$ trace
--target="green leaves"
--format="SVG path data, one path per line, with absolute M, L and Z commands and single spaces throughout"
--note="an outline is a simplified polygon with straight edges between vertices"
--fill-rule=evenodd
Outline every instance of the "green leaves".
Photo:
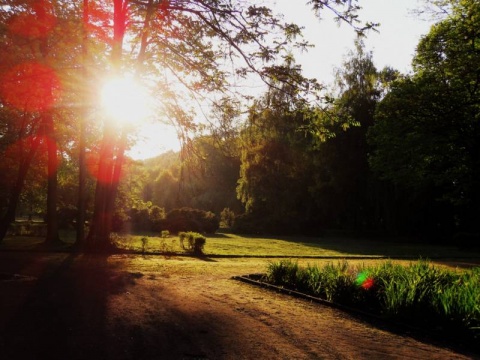
M 435 200 L 442 200 L 456 207 L 457 227 L 471 227 L 479 219 L 475 216 L 466 215 L 468 212 L 478 214 L 480 209 L 479 192 L 480 182 L 478 149 L 480 145 L 480 79 L 478 75 L 480 70 L 480 8 L 477 1 L 452 1 L 452 14 L 444 20 L 433 26 L 429 34 L 420 41 L 414 61 L 414 74 L 408 78 L 400 79 L 392 84 L 391 89 L 376 109 L 375 124 L 369 133 L 369 139 L 374 148 L 370 158 L 370 163 L 380 176 L 393 182 L 398 185 L 417 191 L 428 191 L 439 194 Z

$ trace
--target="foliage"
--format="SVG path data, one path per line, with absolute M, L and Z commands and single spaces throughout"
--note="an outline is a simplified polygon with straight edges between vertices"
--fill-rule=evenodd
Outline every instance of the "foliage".
M 9 235 L 18 236 L 43 237 L 46 236 L 46 224 L 42 222 L 22 221 L 17 221 L 9 225 Z
M 480 70 L 480 45 L 478 29 L 480 25 L 480 6 L 477 1 L 465 0 L 452 2 L 451 14 L 434 26 L 418 45 L 414 63 L 414 75 L 396 81 L 377 109 L 376 122 L 369 135 L 370 142 L 374 147 L 370 160 L 372 166 L 381 177 L 393 183 L 406 194 L 410 192 L 419 204 L 424 203 L 428 204 L 424 211 L 434 214 L 430 223 L 445 224 L 438 232 L 449 233 L 456 231 L 477 231 L 480 211 L 480 180 L 478 151 L 480 135 L 480 90 L 478 74 Z
M 313 200 L 307 196 L 312 176 L 311 159 L 307 153 L 312 140 L 310 135 L 303 129 L 309 122 L 312 110 L 298 95 L 295 89 L 287 85 L 273 84 L 281 88 L 273 88 L 268 91 L 251 106 L 247 123 L 241 134 L 242 145 L 240 175 L 237 188 L 237 196 L 245 206 L 245 215 L 236 219 L 235 229 L 250 228 L 255 222 L 256 232 L 284 233 L 288 232 L 293 233 L 302 230 L 302 222 L 311 220 L 309 216 L 316 213 Z M 296 74 L 300 71 L 293 61 L 287 61 L 285 65 L 291 74 Z
M 165 225 L 163 226 L 171 232 L 176 233 L 182 231 L 190 231 L 206 233 L 214 233 L 219 227 L 219 221 L 214 213 L 196 209 L 186 208 L 175 209 L 167 213 Z
M 319 86 L 316 80 L 303 77 L 300 72 L 290 75 L 289 69 L 279 64 L 279 60 L 288 58 L 292 47 L 304 49 L 309 46 L 301 37 L 301 29 L 298 25 L 286 23 L 268 7 L 253 1 L 149 1 L 107 0 L 75 2 L 69 1 L 13 0 L 0 7 L 0 135 L 2 162 L 0 170 L 11 175 L 10 179 L 1 179 L 0 186 L 9 193 L 0 195 L 0 209 L 5 215 L 0 227 L 1 239 L 9 223 L 14 220 L 16 208 L 25 184 L 27 193 L 45 201 L 44 189 L 26 178 L 37 177 L 45 167 L 43 161 L 48 160 L 49 176 L 43 178 L 42 187 L 48 181 L 47 211 L 50 239 L 56 231 L 57 199 L 61 208 L 77 207 L 79 215 L 79 240 L 84 249 L 94 250 L 108 243 L 111 229 L 118 230 L 128 218 L 128 210 L 133 206 L 118 182 L 125 169 L 125 152 L 131 145 L 135 131 L 131 128 L 120 128 L 107 121 L 98 110 L 98 80 L 106 76 L 115 76 L 133 73 L 138 80 L 148 80 L 158 102 L 155 120 L 176 125 L 182 141 L 202 127 L 196 121 L 194 104 L 228 94 L 243 100 L 251 95 L 238 92 L 237 84 L 254 75 L 269 86 L 273 79 L 289 84 L 299 97 L 318 97 Z M 233 189 L 229 188 L 229 200 L 221 204 L 213 188 L 221 182 L 202 190 L 205 197 L 184 195 L 193 202 L 173 203 L 156 191 L 157 200 L 145 195 L 144 199 L 169 210 L 185 205 L 219 212 L 226 206 L 238 208 Z M 338 20 L 351 25 L 360 33 L 374 24 L 359 25 L 357 14 L 359 6 L 352 2 L 323 0 L 308 3 L 319 17 L 325 11 L 333 12 Z M 67 176 L 68 181 L 58 184 L 58 157 L 68 164 L 69 171 L 78 170 L 78 176 Z M 165 192 L 170 195 L 181 177 L 166 172 L 159 183 L 172 185 Z M 216 109 L 225 109 L 221 115 L 227 120 L 239 114 L 238 108 L 225 106 L 223 100 L 216 103 Z M 83 241 L 83 224 L 86 211 L 92 212 L 89 236 Z M 33 139 L 16 158 L 10 150 L 25 139 Z M 36 147 L 43 141 L 47 144 L 48 157 L 35 155 L 43 152 Z M 238 157 L 228 171 L 229 182 L 238 162 Z M 75 185 L 78 179 L 78 194 Z M 91 173 L 86 175 L 87 166 Z
M 224 208 L 220 214 L 220 226 L 222 227 L 231 228 L 234 226 L 235 220 L 235 213 L 229 208 Z
M 346 261 L 336 264 L 329 263 L 322 268 L 314 266 L 302 268 L 296 263 L 289 260 L 284 260 L 277 263 L 271 263 L 267 269 L 266 279 L 271 283 L 311 294 L 330 301 L 376 312 L 386 317 L 398 319 L 424 326 L 435 327 L 439 325 L 452 327 L 465 333 L 470 329 L 478 328 L 480 324 L 480 268 L 458 272 L 437 268 L 423 260 L 404 266 L 387 262 L 379 266 L 372 267 L 366 266 L 352 267 Z
M 221 133 L 218 129 L 216 133 L 209 136 L 200 136 L 194 139 L 191 143 L 188 152 L 184 157 L 179 178 L 179 191 L 182 193 L 178 202 L 184 206 L 212 211 L 217 214 L 221 212 L 223 208 L 228 207 L 239 211 L 241 208 L 241 204 L 236 198 L 235 187 L 237 182 L 240 165 L 240 158 L 238 144 L 238 138 L 231 134 L 225 134 L 226 130 Z
M 189 143 L 189 148 L 179 153 L 168 152 L 156 158 L 145 161 L 146 175 L 143 184 L 142 200 L 146 202 L 150 201 L 154 204 L 164 208 L 168 211 L 184 207 L 197 208 L 219 214 L 226 207 L 237 213 L 242 211 L 241 203 L 236 199 L 235 187 L 238 177 L 240 162 L 237 147 L 238 138 L 225 139 L 219 134 L 214 135 L 198 137 Z
M 206 243 L 206 238 L 202 235 L 196 232 L 179 232 L 178 237 L 179 235 L 179 240 L 182 248 L 197 255 L 203 255 L 203 250 Z
M 373 123 L 373 116 L 376 104 L 391 78 L 395 77 L 395 72 L 389 69 L 379 72 L 374 66 L 371 54 L 364 51 L 362 42 L 356 42 L 356 51 L 349 54 L 337 75 L 338 96 L 331 98 L 331 102 L 326 108 L 311 108 L 295 95 L 295 91 L 286 86 L 281 90 L 270 90 L 250 108 L 248 123 L 242 134 L 242 163 L 237 193 L 245 207 L 245 214 L 237 219 L 234 231 L 282 233 L 319 233 L 326 228 L 342 228 L 359 232 L 378 228 L 380 217 L 374 207 L 379 203 L 374 180 L 367 161 L 368 147 L 365 135 L 368 129 Z M 298 70 L 293 63 L 289 63 L 292 73 Z
M 383 195 L 369 167 L 367 158 L 370 148 L 366 141 L 366 133 L 373 123 L 374 112 L 381 95 L 388 86 L 389 77 L 394 77 L 391 69 L 377 70 L 373 61 L 373 55 L 365 51 L 362 41 L 356 41 L 355 50 L 350 52 L 336 73 L 337 96 L 326 111 L 318 115 L 309 126 L 315 141 L 311 151 L 314 171 L 312 183 L 309 188 L 310 195 L 315 199 L 325 226 L 329 228 L 339 228 L 354 231 L 358 234 L 380 227 L 381 211 L 378 207 L 379 197 Z M 319 130 L 327 127 L 328 132 Z
M 149 202 L 137 201 L 134 207 L 130 209 L 127 218 L 122 221 L 119 219 L 117 220 L 122 222 L 121 226 L 118 230 L 130 230 L 134 232 L 159 232 L 163 229 L 166 217 L 166 214 L 164 209 L 154 205 Z

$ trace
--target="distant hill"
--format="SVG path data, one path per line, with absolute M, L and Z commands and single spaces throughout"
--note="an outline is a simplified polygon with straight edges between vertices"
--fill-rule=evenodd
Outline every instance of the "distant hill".
M 155 157 L 143 160 L 142 163 L 149 169 L 158 167 L 159 168 L 169 168 L 176 164 L 180 161 L 180 152 L 175 152 L 171 150 L 169 151 L 161 154 Z

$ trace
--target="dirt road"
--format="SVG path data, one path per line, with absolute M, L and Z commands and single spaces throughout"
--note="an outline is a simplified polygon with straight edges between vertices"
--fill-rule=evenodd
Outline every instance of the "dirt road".
M 16 253 L 3 252 L 0 257 L 0 359 L 9 359 L 465 359 L 476 358 L 474 354 L 462 353 L 365 322 L 341 311 L 248 285 L 231 279 L 235 275 L 263 272 L 269 260 L 261 259 L 217 259 L 209 261 L 187 258 L 174 258 L 115 255 L 108 257 L 85 255 Z

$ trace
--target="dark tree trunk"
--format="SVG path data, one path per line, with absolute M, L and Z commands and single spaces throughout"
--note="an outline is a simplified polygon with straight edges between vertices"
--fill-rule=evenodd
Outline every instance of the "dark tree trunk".
M 127 135 L 126 131 L 123 131 L 119 146 L 117 150 L 117 155 L 114 162 L 112 172 L 112 181 L 108 190 L 107 200 L 106 207 L 105 228 L 106 232 L 107 232 L 105 236 L 109 236 L 112 230 L 112 223 L 113 217 L 115 210 L 115 202 L 122 173 L 122 170 L 125 159 L 125 151 L 127 140 Z
M 27 154 L 19 166 L 17 177 L 9 198 L 6 212 L 0 221 L 0 244 L 5 237 L 9 227 L 11 223 L 15 221 L 15 217 L 16 211 L 21 193 L 23 189 L 26 177 L 34 157 L 39 147 L 41 138 L 40 136 L 36 136 L 33 140 Z
M 88 235 L 85 241 L 84 250 L 90 252 L 102 252 L 109 244 L 109 237 L 110 233 L 106 225 L 107 213 L 107 208 L 108 198 L 112 181 L 113 158 L 114 138 L 112 129 L 105 127 L 98 167 L 94 203 L 94 211 Z
M 48 172 L 47 195 L 47 234 L 45 242 L 48 247 L 60 242 L 58 230 L 57 202 L 58 198 L 58 175 L 57 171 L 58 167 L 58 150 L 53 121 L 53 117 L 51 112 L 47 112 L 44 119 L 44 123 L 46 135 L 48 156 Z
M 84 111 L 84 117 L 80 120 L 79 149 L 79 171 L 78 188 L 77 211 L 76 245 L 78 248 L 82 248 L 85 238 L 85 220 L 86 204 L 85 200 L 86 196 L 85 190 L 86 186 L 86 167 L 85 160 L 86 150 L 85 152 L 86 144 L 86 129 L 87 111 Z M 83 76 L 86 81 L 88 74 L 87 68 L 88 58 L 88 33 L 86 28 L 83 29 L 83 42 L 82 46 L 84 66 Z M 89 19 L 89 0 L 83 0 L 83 22 L 85 28 L 87 26 Z M 86 108 L 89 100 L 88 93 L 83 94 L 84 101 L 84 105 Z
M 124 145 L 118 145 L 115 131 L 107 121 L 105 125 L 99 162 L 95 195 L 94 209 L 94 213 L 88 236 L 85 241 L 84 251 L 105 252 L 110 250 L 110 236 L 114 206 L 115 197 L 117 192 L 119 178 L 115 178 L 115 174 L 120 172 L 121 169 L 116 167 L 122 165 L 124 156 Z M 113 38 L 111 62 L 114 72 L 118 73 L 122 55 L 123 41 L 125 33 L 128 5 L 128 1 L 122 0 L 113 0 L 114 9 Z M 115 148 L 117 148 L 117 160 L 114 159 Z

